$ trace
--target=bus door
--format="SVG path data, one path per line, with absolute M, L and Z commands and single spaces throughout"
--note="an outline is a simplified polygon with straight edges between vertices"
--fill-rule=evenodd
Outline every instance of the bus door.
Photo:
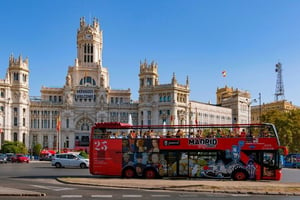
M 168 169 L 168 175 L 169 177 L 188 176 L 189 172 L 188 157 L 188 152 L 181 152 L 171 151 L 173 152 L 168 152 L 166 157 Z
M 262 179 L 274 179 L 276 175 L 275 171 L 276 167 L 276 157 L 275 152 L 262 152 L 263 155 L 262 156 L 263 161 L 262 162 Z

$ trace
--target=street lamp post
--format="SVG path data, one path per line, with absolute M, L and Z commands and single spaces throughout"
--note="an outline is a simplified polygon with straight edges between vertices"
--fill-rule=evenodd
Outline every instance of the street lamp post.
M 261 124 L 262 111 L 261 98 L 261 93 L 259 93 L 259 121 Z
M 249 101 L 249 99 L 246 99 L 246 102 L 242 101 L 239 102 L 242 103 L 243 103 L 247 105 L 247 124 L 250 124 L 250 120 L 251 122 L 250 117 L 250 112 L 251 108 L 250 107 L 252 103 L 258 101 L 255 99 Z

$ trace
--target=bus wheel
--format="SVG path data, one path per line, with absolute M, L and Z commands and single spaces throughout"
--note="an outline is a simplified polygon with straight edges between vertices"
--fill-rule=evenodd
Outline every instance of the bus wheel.
M 124 169 L 123 173 L 123 177 L 126 178 L 134 178 L 135 176 L 135 172 L 133 168 L 127 168 L 125 169 Z
M 144 177 L 147 179 L 153 179 L 157 178 L 157 174 L 155 170 L 153 169 L 147 169 L 144 173 Z
M 242 169 L 239 169 L 235 171 L 232 173 L 232 176 L 233 180 L 241 181 L 243 180 L 247 180 L 248 178 L 248 174 L 246 170 Z

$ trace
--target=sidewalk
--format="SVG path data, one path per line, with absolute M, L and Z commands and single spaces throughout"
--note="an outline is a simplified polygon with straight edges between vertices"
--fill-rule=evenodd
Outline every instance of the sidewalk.
M 131 179 L 109 178 L 96 178 L 93 177 L 89 178 L 58 178 L 57 180 L 65 183 L 76 184 L 80 184 L 106 187 L 129 188 L 145 189 L 160 190 L 171 190 L 176 191 L 197 192 L 222 193 L 247 194 L 272 195 L 287 195 L 300 196 L 300 183 L 282 183 L 274 181 L 242 181 L 220 180 L 185 180 L 155 179 L 146 180 L 144 179 Z
M 46 196 L 46 194 L 32 191 L 16 189 L 14 188 L 9 188 L 0 186 L 0 199 L 2 195 L 3 196 L 33 196 L 31 197 L 36 196 L 34 197 L 41 196 Z

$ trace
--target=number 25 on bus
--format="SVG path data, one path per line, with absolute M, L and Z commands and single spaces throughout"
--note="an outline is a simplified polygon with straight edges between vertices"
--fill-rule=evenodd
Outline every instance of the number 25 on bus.
M 134 126 L 126 123 L 110 122 L 104 122 L 102 123 L 97 123 L 93 126 L 91 131 L 90 154 L 90 173 L 94 175 L 102 175 L 117 176 L 127 178 L 132 178 L 141 177 L 149 179 L 163 177 L 216 178 L 220 179 L 224 178 L 236 180 L 280 180 L 282 164 L 280 158 L 280 154 L 287 154 L 287 149 L 280 145 L 277 132 L 273 124 L 236 124 L 202 125 L 166 125 Z

